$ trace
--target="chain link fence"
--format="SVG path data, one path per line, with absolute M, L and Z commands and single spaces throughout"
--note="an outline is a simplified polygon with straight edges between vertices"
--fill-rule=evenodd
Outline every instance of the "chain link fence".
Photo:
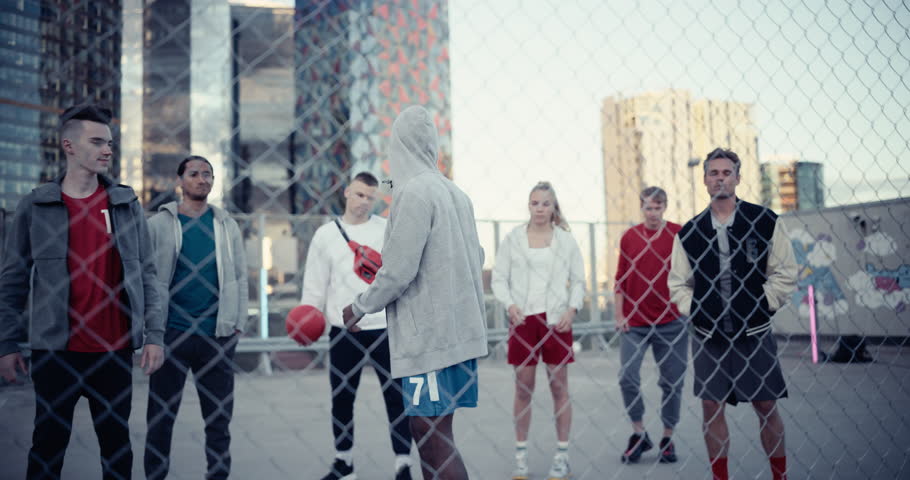
M 0 119 L 8 133 L 0 135 L 0 262 L 0 356 L 5 380 L 0 380 L 0 478 L 67 478 L 354 478 L 551 478 L 740 478 L 907 478 L 910 416 L 906 415 L 910 288 L 910 171 L 907 167 L 910 93 L 910 10 L 900 2 L 637 3 L 595 2 L 125 0 L 69 3 L 21 0 L 0 4 Z M 487 355 L 455 369 L 396 378 L 395 355 L 405 348 L 382 316 L 366 316 L 357 334 L 343 330 L 341 309 L 372 284 L 351 268 L 355 255 L 332 221 L 338 217 L 352 240 L 400 258 L 383 236 L 399 182 L 389 152 L 398 115 L 413 103 L 425 108 L 438 134 L 433 165 L 472 199 L 482 263 Z M 421 403 L 470 401 L 471 385 L 477 385 L 477 406 L 455 412 L 453 453 L 445 422 L 409 429 L 410 416 Z M 287 313 L 300 304 L 315 304 L 327 318 L 322 336 L 304 346 L 287 336 Z M 59 121 L 64 109 L 82 102 L 110 107 L 110 118 L 89 113 Z M 91 177 L 102 170 L 117 181 L 94 191 Z M 145 343 L 163 345 L 160 370 L 156 351 Z M 406 252 L 417 259 L 445 252 Z

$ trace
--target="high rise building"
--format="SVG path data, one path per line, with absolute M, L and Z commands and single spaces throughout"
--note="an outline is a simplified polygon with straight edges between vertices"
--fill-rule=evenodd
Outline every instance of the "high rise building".
M 795 168 L 796 172 L 797 194 L 797 209 L 802 210 L 824 208 L 825 204 L 825 190 L 823 172 L 823 164 L 815 162 L 801 162 L 796 163 Z
M 138 117 L 124 119 L 124 123 L 134 121 L 141 126 L 141 132 L 133 130 L 130 135 L 141 136 L 142 199 L 146 208 L 154 210 L 161 204 L 175 198 L 176 168 L 180 161 L 190 154 L 203 156 L 211 162 L 217 178 L 221 180 L 210 195 L 210 202 L 223 206 L 225 192 L 231 188 L 231 182 L 224 181 L 233 177 L 230 140 L 233 129 L 231 52 L 232 38 L 230 6 L 227 0 L 146 0 L 143 8 L 142 41 L 142 107 L 133 111 Z
M 752 202 L 761 202 L 761 181 L 757 151 L 757 129 L 754 123 L 751 104 L 695 98 L 686 90 L 669 89 L 628 97 L 608 97 L 603 101 L 602 124 L 607 232 L 607 275 L 611 282 L 616 270 L 619 240 L 624 230 L 641 221 L 639 193 L 646 186 L 659 186 L 668 192 L 668 207 L 664 218 L 682 224 L 707 207 L 710 200 L 703 182 L 703 159 L 712 149 L 719 147 L 734 150 L 741 159 L 741 182 L 736 192 L 739 197 Z
M 448 43 L 449 37 L 447 0 L 384 1 L 372 0 L 354 0 L 338 2 L 316 2 L 298 0 L 295 36 L 297 61 L 296 83 L 297 99 L 293 147 L 295 154 L 295 173 L 300 185 L 296 210 L 311 213 L 339 214 L 343 209 L 341 189 L 353 172 L 369 171 L 381 178 L 388 176 L 388 162 L 385 156 L 391 125 L 398 113 L 409 104 L 421 104 L 433 115 L 439 134 L 438 168 L 449 176 L 452 172 L 452 155 Z
M 772 155 L 765 158 L 761 165 L 762 183 L 762 204 L 779 213 L 800 210 L 823 208 L 825 192 L 823 176 L 823 165 L 819 163 L 802 161 L 795 155 Z
M 60 149 L 57 131 L 59 114 L 70 105 L 90 102 L 103 104 L 114 110 L 115 122 L 112 129 L 116 146 L 118 138 L 120 54 L 121 4 L 120 0 L 101 0 L 90 2 L 54 2 L 43 0 L 22 0 L 0 3 L 0 208 L 11 211 L 23 196 L 40 183 L 53 179 L 63 171 L 66 161 Z M 111 174 L 117 176 L 120 170 L 116 150 Z
M 236 177 L 233 182 L 232 201 L 237 210 L 246 212 L 301 213 L 295 210 L 298 187 L 294 180 L 294 156 L 291 147 L 291 135 L 294 129 L 295 97 L 294 8 L 261 6 L 259 1 L 248 4 L 232 4 L 231 9 L 234 43 L 233 67 L 235 79 L 233 86 L 236 126 L 232 136 Z
M 175 167 L 189 153 L 206 156 L 213 164 L 220 181 L 211 197 L 233 211 L 282 213 L 337 214 L 343 209 L 341 189 L 353 171 L 370 171 L 380 177 L 387 176 L 388 164 L 383 162 L 392 119 L 409 103 L 421 103 L 434 115 L 440 135 L 439 168 L 451 174 L 451 146 L 447 6 L 445 1 L 385 2 L 365 0 L 337 2 L 299 1 L 296 10 L 261 1 L 194 0 L 145 0 L 142 25 L 141 73 L 129 76 L 142 79 L 141 109 L 132 105 L 131 138 L 141 134 L 141 145 L 132 156 L 141 156 L 141 183 L 146 207 L 152 209 L 175 197 Z

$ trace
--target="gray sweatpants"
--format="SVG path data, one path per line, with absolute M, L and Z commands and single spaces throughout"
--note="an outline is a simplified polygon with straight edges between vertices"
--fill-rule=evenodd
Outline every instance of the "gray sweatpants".
M 658 384 L 663 391 L 661 417 L 665 428 L 674 428 L 678 421 L 688 353 L 688 336 L 684 317 L 664 324 L 652 327 L 630 327 L 629 331 L 621 334 L 621 340 L 619 380 L 624 403 L 630 419 L 634 422 L 642 421 L 645 409 L 640 389 L 640 369 L 647 347 L 651 346 L 653 355 L 659 369 L 660 378 Z

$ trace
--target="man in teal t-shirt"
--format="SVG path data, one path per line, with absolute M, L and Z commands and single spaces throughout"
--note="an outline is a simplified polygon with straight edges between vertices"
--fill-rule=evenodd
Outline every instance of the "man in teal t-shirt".
M 167 328 L 214 338 L 218 308 L 218 278 L 217 265 L 215 257 L 214 216 L 213 210 L 209 207 L 202 215 L 194 217 L 177 212 L 182 230 L 182 243 L 170 285 L 170 295 L 167 324 Z
M 232 416 L 234 379 L 232 361 L 238 337 L 247 320 L 247 274 L 242 235 L 236 222 L 223 210 L 207 203 L 214 179 L 211 165 L 204 157 L 192 156 L 180 162 L 177 173 L 183 197 L 179 205 L 173 202 L 161 206 L 158 213 L 148 221 L 155 253 L 160 291 L 168 306 L 165 339 L 167 354 L 163 367 L 150 378 L 147 416 L 148 428 L 144 460 L 147 479 L 164 479 L 168 474 L 172 432 L 188 371 L 192 370 L 205 423 L 207 471 L 206 479 L 227 479 L 231 465 L 229 424 Z

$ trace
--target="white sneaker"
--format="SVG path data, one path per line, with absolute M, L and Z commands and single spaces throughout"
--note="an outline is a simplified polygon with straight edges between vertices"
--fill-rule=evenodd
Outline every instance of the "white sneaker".
M 517 452 L 515 456 L 516 463 L 516 467 L 513 471 L 512 478 L 514 480 L 527 480 L 529 477 L 529 471 L 527 461 L 527 450 L 522 450 Z
M 557 453 L 554 457 L 552 466 L 547 478 L 550 480 L 567 480 L 570 475 L 570 471 L 568 458 L 568 454 L 564 453 Z

